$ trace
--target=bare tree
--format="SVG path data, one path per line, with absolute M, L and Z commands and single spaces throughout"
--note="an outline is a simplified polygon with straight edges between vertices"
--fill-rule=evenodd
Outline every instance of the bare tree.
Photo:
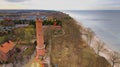
M 116 52 L 113 52 L 112 54 L 111 52 L 110 59 L 112 63 L 112 67 L 116 66 L 114 65 L 120 63 L 120 54 Z
M 87 30 L 88 38 L 88 45 L 91 46 L 91 43 L 93 38 L 95 34 L 90 28 L 87 28 L 88 32 Z
M 51 40 L 52 37 L 54 32 L 54 27 L 51 26 L 49 27 L 48 28 L 44 30 L 44 37 L 46 48 L 50 39 Z
M 88 28 L 86 29 L 80 30 L 80 34 L 83 35 L 85 35 L 87 39 L 86 42 L 87 40 L 87 45 L 90 46 L 91 46 L 91 43 L 93 38 L 95 34 L 90 28 Z M 83 31 L 84 31 L 84 32 L 83 33 Z
M 105 50 L 104 47 L 104 43 L 99 41 L 98 41 L 96 45 L 97 54 L 98 56 L 100 52 Z
M 85 41 L 88 47 L 89 43 L 89 41 L 88 30 L 86 29 L 80 29 L 82 30 L 78 30 L 80 31 L 80 35 L 83 36 L 85 36 Z

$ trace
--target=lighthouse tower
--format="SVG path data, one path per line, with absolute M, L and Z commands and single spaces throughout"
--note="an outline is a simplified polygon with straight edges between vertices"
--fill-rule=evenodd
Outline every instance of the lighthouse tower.
M 44 39 L 42 27 L 42 20 L 38 18 L 36 20 L 36 32 L 37 40 L 36 53 L 36 59 L 40 59 L 40 61 L 43 61 L 43 57 L 45 56 L 45 50 Z

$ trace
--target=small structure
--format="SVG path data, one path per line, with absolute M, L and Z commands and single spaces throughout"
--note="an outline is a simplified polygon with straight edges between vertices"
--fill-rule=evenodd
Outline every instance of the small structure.
M 0 61 L 2 62 L 3 61 L 7 61 L 7 60 L 9 57 L 12 51 L 15 46 L 15 45 L 12 41 L 8 41 L 4 43 L 5 44 L 0 45 Z
M 61 26 L 56 24 L 58 23 L 55 21 L 54 22 L 54 28 L 60 30 L 61 30 Z

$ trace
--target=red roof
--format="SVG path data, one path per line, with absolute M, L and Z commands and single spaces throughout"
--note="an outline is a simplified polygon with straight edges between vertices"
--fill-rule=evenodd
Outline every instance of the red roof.
M 6 53 L 13 49 L 15 45 L 12 41 L 7 41 L 9 42 L 6 42 L 0 46 L 0 51 L 4 52 L 5 53 Z

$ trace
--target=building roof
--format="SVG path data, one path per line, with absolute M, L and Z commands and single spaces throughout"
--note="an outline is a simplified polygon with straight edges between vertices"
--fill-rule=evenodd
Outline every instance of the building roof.
M 3 53 L 7 53 L 14 48 L 15 44 L 11 41 L 7 41 L 9 42 L 6 42 L 0 46 L 0 51 L 5 52 Z

